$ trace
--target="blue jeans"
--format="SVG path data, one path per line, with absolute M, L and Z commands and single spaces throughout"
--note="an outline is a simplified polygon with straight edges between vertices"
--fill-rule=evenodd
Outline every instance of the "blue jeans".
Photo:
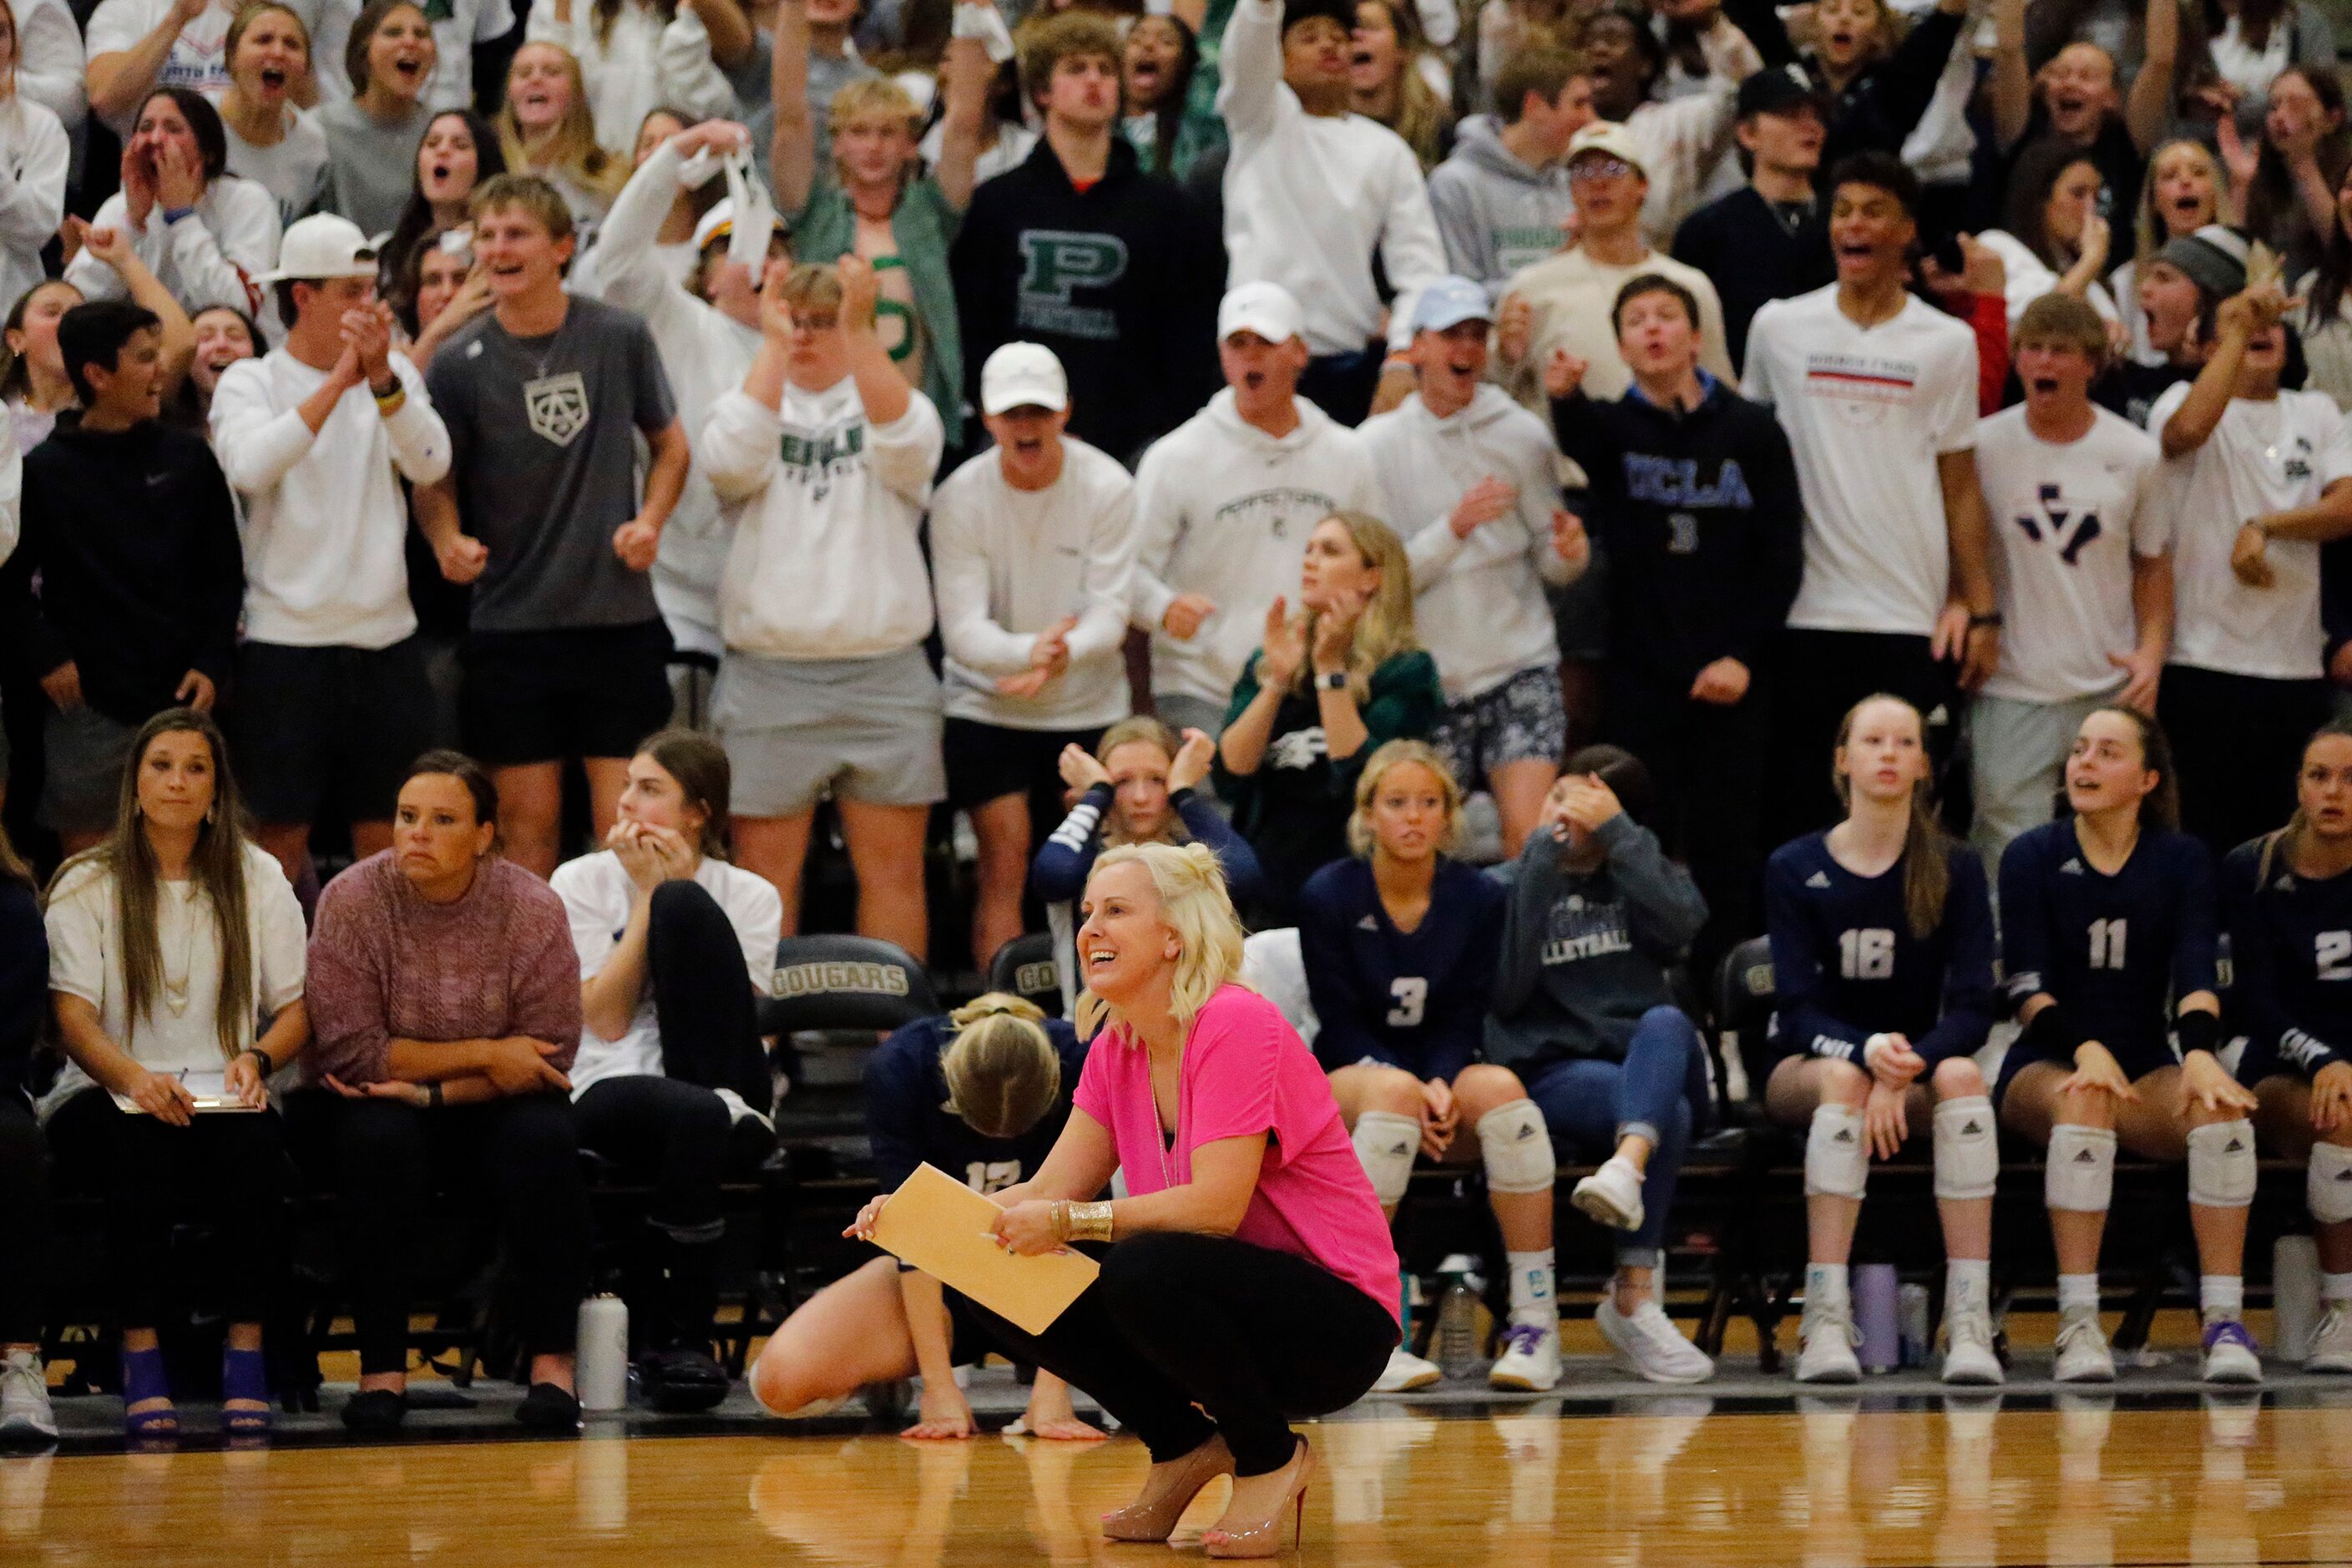
M 1607 1159 L 1621 1138 L 1630 1132 L 1649 1138 L 1654 1145 L 1643 1183 L 1643 1224 L 1618 1239 L 1615 1258 L 1621 1267 L 1656 1268 L 1661 1264 L 1663 1235 L 1693 1131 L 1694 1109 L 1687 1093 L 1700 1046 L 1695 1026 L 1678 1008 L 1664 1005 L 1651 1008 L 1641 1019 L 1622 1063 L 1595 1058 L 1576 1058 L 1554 1062 L 1523 1079 L 1529 1097 L 1541 1110 L 1559 1152 L 1586 1163 Z

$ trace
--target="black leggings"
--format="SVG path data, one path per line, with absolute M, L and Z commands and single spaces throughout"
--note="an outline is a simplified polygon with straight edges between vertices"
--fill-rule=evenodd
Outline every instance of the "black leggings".
M 671 1079 L 711 1089 L 730 1089 L 755 1110 L 766 1114 L 773 1104 L 773 1086 L 758 1027 L 756 1000 L 742 962 L 742 943 L 728 917 L 707 890 L 692 881 L 671 880 L 656 889 L 650 901 L 646 962 L 660 1036 L 664 1072 Z
M 300 1093 L 297 1120 L 310 1124 L 306 1142 L 318 1143 L 341 1197 L 340 1214 L 363 1373 L 404 1371 L 416 1242 L 427 1194 L 438 1187 L 494 1204 L 511 1266 L 519 1276 L 523 1347 L 530 1355 L 568 1352 L 574 1348 L 577 1308 L 590 1283 L 591 1210 L 576 1152 L 579 1145 L 571 1100 L 558 1093 L 541 1093 L 429 1110 L 383 1099 L 342 1100 L 319 1090 Z
M 50 1230 L 47 1159 L 45 1139 L 28 1103 L 16 1091 L 0 1089 L 0 1213 L 8 1215 L 9 1238 L 5 1266 L 0 1268 L 0 1344 L 40 1344 L 46 1333 L 46 1292 Z
M 230 1322 L 260 1322 L 267 1315 L 282 1272 L 287 1170 L 281 1120 L 276 1111 L 197 1114 L 188 1127 L 175 1127 L 149 1115 L 121 1111 L 108 1092 L 92 1088 L 70 1098 L 52 1117 L 47 1129 L 63 1175 L 74 1186 L 103 1196 L 114 1301 L 125 1328 L 156 1328 L 168 1310 L 172 1227 L 184 1207 L 198 1209 L 214 1232 L 220 1262 L 221 1310 Z
M 627 1174 L 654 1184 L 646 1214 L 650 1245 L 633 1247 L 636 1266 L 627 1295 L 643 1343 L 658 1350 L 708 1344 L 717 1298 L 717 1253 L 725 1230 L 719 1191 L 730 1156 L 730 1117 L 727 1106 L 709 1089 L 653 1075 L 631 1075 L 596 1081 L 573 1104 L 582 1146 L 614 1163 Z
M 1381 1303 L 1310 1260 L 1227 1237 L 1188 1233 L 1148 1233 L 1114 1245 L 1103 1255 L 1101 1277 L 1043 1334 L 1033 1336 L 975 1304 L 974 1316 L 1010 1356 L 1048 1369 L 1085 1393 L 1144 1441 L 1155 1463 L 1175 1459 L 1222 1432 L 1243 1476 L 1268 1473 L 1288 1463 L 1296 1447 L 1289 1419 L 1329 1414 L 1362 1397 L 1383 1370 L 1399 1336 L 1396 1321 Z

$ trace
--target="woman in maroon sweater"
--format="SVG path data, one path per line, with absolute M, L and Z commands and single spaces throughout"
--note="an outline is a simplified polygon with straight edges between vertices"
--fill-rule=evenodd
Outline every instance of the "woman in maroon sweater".
M 498 856 L 496 789 L 477 763 L 450 751 L 419 757 L 399 792 L 393 847 L 358 862 L 321 892 L 310 943 L 308 995 L 316 1045 L 303 1058 L 309 1079 L 334 1090 L 329 1163 L 342 1201 L 362 1358 L 360 1388 L 342 1414 L 355 1430 L 389 1431 L 403 1420 L 414 1243 L 428 1187 L 489 1189 L 521 1288 L 521 1336 L 531 1359 L 529 1393 L 517 1415 L 527 1426 L 562 1433 L 578 1429 L 572 1368 L 577 1305 L 589 1285 L 590 1207 L 576 1160 L 577 1141 L 566 1077 L 581 1032 L 581 984 L 563 904 L 543 881 Z

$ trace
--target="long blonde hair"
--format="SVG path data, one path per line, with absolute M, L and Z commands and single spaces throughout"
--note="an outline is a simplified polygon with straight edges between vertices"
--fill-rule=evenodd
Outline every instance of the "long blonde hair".
M 1464 832 L 1463 791 L 1443 755 L 1424 741 L 1399 738 L 1386 742 L 1374 751 L 1360 773 L 1355 792 L 1354 807 L 1346 827 L 1350 850 L 1359 858 L 1370 858 L 1377 841 L 1371 820 L 1372 808 L 1385 774 L 1398 766 L 1412 764 L 1423 767 L 1439 779 L 1445 814 L 1445 826 L 1435 847 L 1441 855 L 1452 852 Z
M 1931 780 L 1916 780 L 1909 795 L 1906 834 L 1901 856 L 1906 921 L 1916 940 L 1927 940 L 1942 921 L 1950 879 L 1949 854 L 1955 843 L 1942 829 L 1933 815 Z M 1837 731 L 1836 751 L 1842 752 L 1848 746 L 1856 719 L 1864 707 L 1887 701 L 1906 708 L 1918 723 L 1923 757 L 1927 743 L 1926 720 L 1915 704 L 1893 693 L 1880 692 L 1863 698 L 1847 710 Z M 1832 782 L 1843 807 L 1852 809 L 1852 780 L 1836 766 L 1833 752 Z
M 1139 862 L 1150 875 L 1160 902 L 1159 918 L 1177 937 L 1178 948 L 1170 992 L 1170 1010 L 1181 1030 L 1189 1032 L 1192 1020 L 1222 986 L 1238 982 L 1244 958 L 1244 931 L 1227 890 L 1223 867 L 1210 847 L 1195 843 L 1180 846 L 1152 843 L 1118 846 L 1103 851 L 1089 874 L 1089 885 L 1108 868 Z M 1088 988 L 1077 996 L 1076 1024 L 1081 1037 L 1092 1038 L 1106 1022 L 1121 1022 L 1108 1004 Z
M 503 89 L 494 127 L 509 170 L 550 177 L 562 174 L 610 198 L 625 184 L 630 171 L 600 145 L 582 68 L 577 58 L 561 45 L 534 39 L 521 47 L 549 49 L 561 57 L 571 92 L 563 120 L 534 146 L 528 142 L 514 112 L 510 93 Z
M 1402 540 L 1384 521 L 1360 511 L 1339 510 L 1318 521 L 1337 521 L 1346 529 L 1361 560 L 1380 574 L 1380 584 L 1352 629 L 1347 665 L 1349 687 L 1359 705 L 1369 700 L 1370 676 L 1388 658 L 1419 647 L 1414 624 L 1411 562 Z M 1293 624 L 1302 626 L 1309 650 L 1313 647 L 1318 613 L 1302 610 L 1293 616 Z M 1305 692 L 1314 673 L 1310 658 L 1301 660 L 1291 689 Z
M 214 795 L 188 862 L 192 881 L 208 900 L 215 923 L 221 965 L 215 1021 L 217 1043 L 226 1061 L 244 1050 L 256 1009 L 255 967 L 245 860 L 244 809 L 228 762 L 223 732 L 208 714 L 175 707 L 151 717 L 134 735 L 120 782 L 114 824 L 99 844 L 66 860 L 49 884 L 52 900 L 72 872 L 86 864 L 110 875 L 125 1005 L 125 1050 L 164 988 L 164 969 L 159 935 L 161 868 L 147 835 L 136 785 L 147 752 L 157 738 L 169 733 L 194 733 L 205 742 L 211 757 Z
M 1028 1000 L 1008 993 L 986 993 L 948 1015 L 958 1033 L 940 1059 L 950 1094 L 947 1109 L 984 1137 L 1013 1138 L 1030 1131 L 1052 1110 L 1061 1092 L 1061 1058 L 1044 1026 L 1045 1013 Z

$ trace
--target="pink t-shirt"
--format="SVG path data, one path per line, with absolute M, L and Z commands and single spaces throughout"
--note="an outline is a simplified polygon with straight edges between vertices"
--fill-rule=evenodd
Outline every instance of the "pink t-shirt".
M 1353 1149 L 1323 1070 L 1273 1003 L 1241 986 L 1227 984 L 1214 995 L 1193 1020 L 1180 1069 L 1176 1136 L 1171 1149 L 1160 1134 L 1147 1050 L 1115 1026 L 1092 1043 L 1073 1102 L 1110 1131 L 1129 1193 L 1142 1194 L 1190 1183 L 1192 1149 L 1237 1135 L 1270 1134 L 1255 1193 L 1235 1235 L 1239 1240 L 1307 1258 L 1363 1290 L 1396 1315 L 1399 1264 L 1385 1218 Z

